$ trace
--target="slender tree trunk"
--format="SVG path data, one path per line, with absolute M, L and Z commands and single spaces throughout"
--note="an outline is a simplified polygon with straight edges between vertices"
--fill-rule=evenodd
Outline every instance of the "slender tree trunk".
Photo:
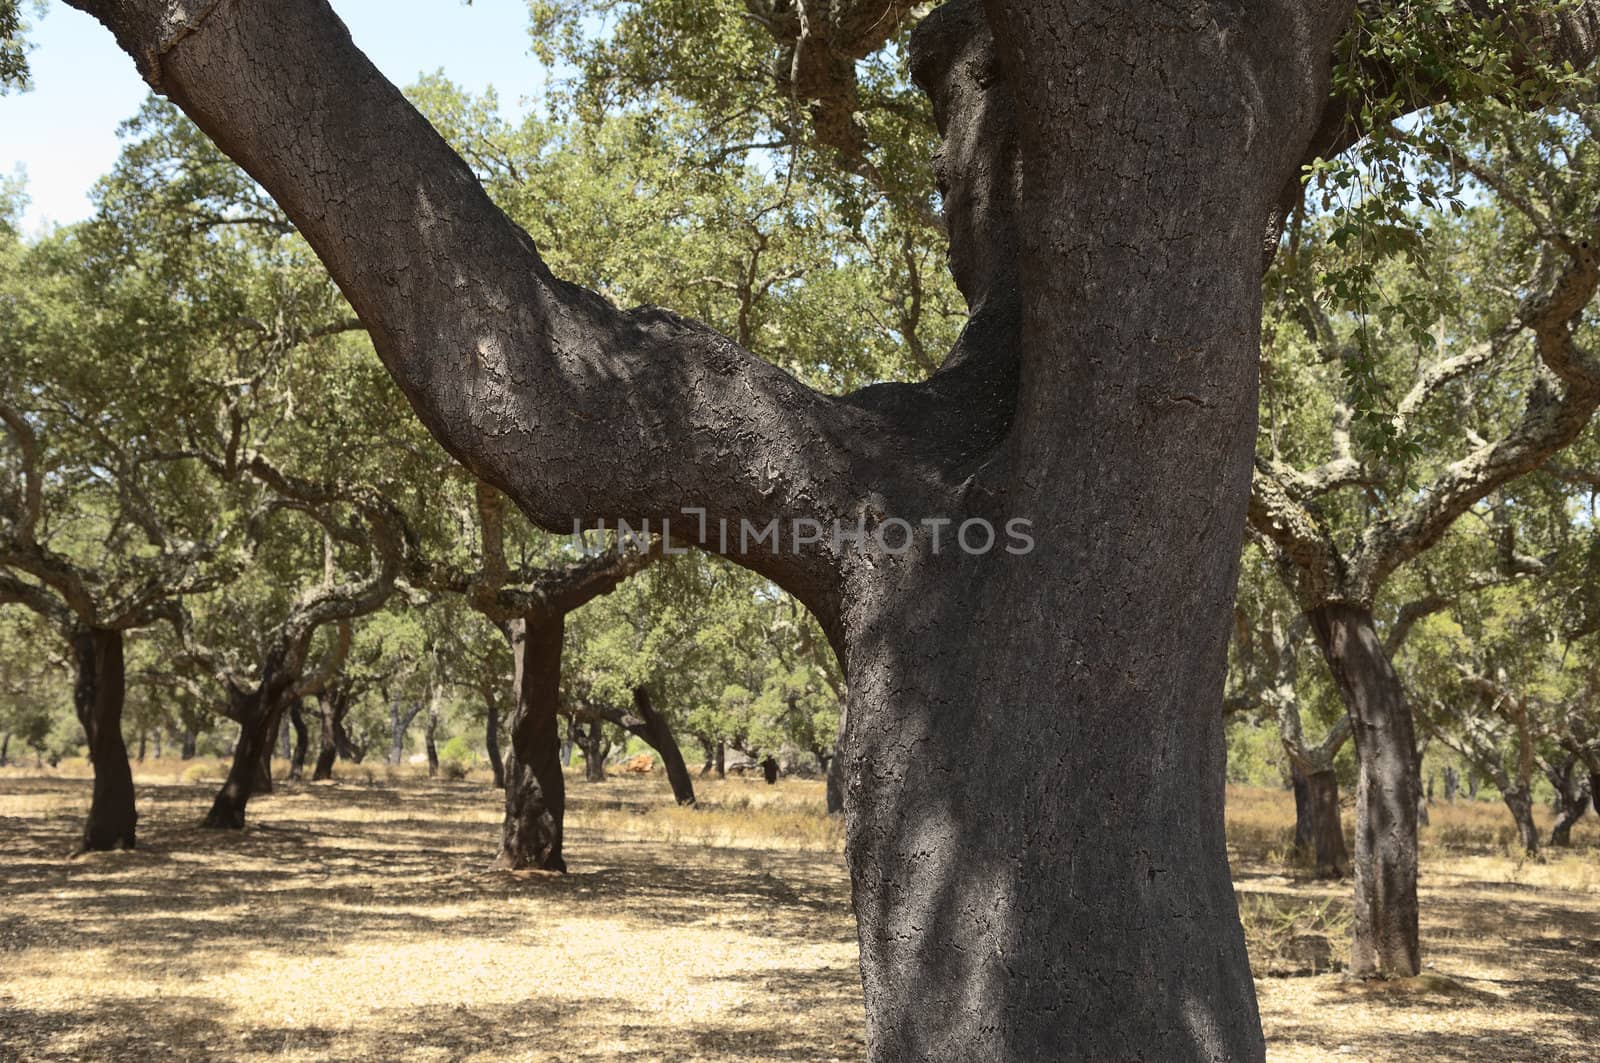
M 333 692 L 326 691 L 318 695 L 318 703 L 320 722 L 319 752 L 312 776 L 314 782 L 332 779 L 334 764 L 339 752 L 338 729 L 336 718 L 336 707 L 341 699 Z
M 1309 855 L 1316 874 L 1324 878 L 1341 878 L 1348 870 L 1349 860 L 1341 821 L 1337 775 L 1332 768 L 1310 772 L 1305 778 L 1310 829 L 1309 845 L 1304 851 Z
M 674 735 L 666 719 L 654 709 L 646 687 L 635 687 L 633 694 L 635 710 L 644 724 L 642 736 L 660 756 L 677 804 L 691 806 L 696 803 L 692 779 Z
M 436 735 L 438 724 L 437 712 L 430 706 L 425 734 L 425 751 L 427 760 L 428 778 L 437 778 L 439 772 L 439 756 L 436 741 Z
M 391 744 L 387 762 L 392 766 L 399 766 L 404 758 L 405 736 L 410 720 L 410 716 L 402 713 L 399 701 L 391 700 L 389 708 L 391 727 Z
M 1513 787 L 1503 790 L 1503 799 L 1513 818 L 1525 853 L 1530 856 L 1538 855 L 1540 847 L 1540 838 L 1533 814 L 1534 802 L 1530 791 L 1525 787 Z
M 11 732 L 7 731 L 0 735 L 0 769 L 9 765 L 8 755 L 11 738 Z
M 197 736 L 194 730 L 185 727 L 182 736 L 180 759 L 186 761 L 193 759 L 197 753 Z
M 257 771 L 253 783 L 253 795 L 264 795 L 273 793 L 275 788 L 272 772 L 272 761 L 279 743 L 279 736 L 283 732 L 281 711 L 275 715 L 268 725 L 267 737 L 261 748 Z
M 1564 760 L 1546 765 L 1545 770 L 1555 795 L 1557 819 L 1552 829 L 1549 845 L 1554 848 L 1569 848 L 1571 844 L 1571 830 L 1584 815 L 1590 803 L 1589 796 L 1584 787 L 1583 778 L 1578 769 L 1576 755 L 1570 755 Z
M 1452 767 L 1447 766 L 1443 769 L 1445 802 L 1453 805 L 1459 788 L 1459 773 Z
M 580 724 L 575 718 L 571 728 L 572 738 L 584 755 L 585 761 L 585 782 L 600 782 L 606 779 L 604 763 L 612 745 L 605 736 L 604 727 L 598 718 L 590 718 Z
M 725 739 L 718 737 L 715 749 L 715 767 L 716 773 L 719 779 L 725 779 L 726 775 L 726 743 Z
M 1313 836 L 1309 788 L 1305 773 L 1297 763 L 1290 759 L 1290 788 L 1295 802 L 1295 831 L 1293 845 L 1296 853 L 1305 854 L 1312 852 Z
M 499 740 L 500 721 L 499 716 L 499 706 L 495 700 L 488 699 L 485 732 L 485 740 L 487 756 L 491 766 L 494 788 L 503 790 L 506 786 L 506 775 Z
M 94 774 L 92 800 L 81 843 L 84 852 L 135 848 L 137 815 L 131 770 L 121 728 L 125 694 L 124 637 L 121 631 L 82 626 L 73 632 L 71 638 L 76 674 L 73 699 L 78 718 L 86 733 Z
M 137 762 L 142 764 L 146 761 L 147 747 L 147 741 L 148 733 L 146 729 L 141 729 L 139 735 L 138 751 L 136 757 Z
M 164 759 L 164 728 L 158 728 L 154 733 L 153 737 L 155 748 L 155 759 L 160 760 Z
M 1399 680 L 1378 638 L 1370 610 L 1348 604 L 1331 604 L 1309 612 L 1315 634 L 1352 719 L 1359 769 L 1354 877 L 1355 897 L 1351 973 L 1358 977 L 1414 976 L 1420 972 L 1419 921 L 1417 894 L 1417 810 L 1416 747 L 1412 717 Z
M 559 759 L 559 720 L 558 711 L 564 619 L 559 616 L 550 620 L 531 619 L 514 621 L 505 626 L 515 660 L 513 682 L 514 708 L 510 729 L 510 750 L 506 759 L 506 805 L 500 850 L 494 866 L 508 870 L 531 868 L 566 872 L 562 843 L 566 784 Z
M 255 793 L 265 763 L 270 753 L 283 706 L 270 704 L 263 686 L 250 693 L 236 697 L 237 716 L 242 721 L 229 772 L 208 813 L 201 823 L 202 828 L 240 830 L 244 828 L 248 802 Z
M 289 707 L 289 717 L 294 734 L 294 742 L 288 779 L 299 781 L 303 779 L 305 766 L 308 754 L 308 729 L 303 712 L 303 701 L 297 698 Z
M 1550 846 L 1561 848 L 1570 848 L 1572 844 L 1571 835 L 1572 828 L 1582 819 L 1589 806 L 1587 795 L 1580 791 L 1579 800 L 1572 803 L 1564 804 L 1552 829 Z

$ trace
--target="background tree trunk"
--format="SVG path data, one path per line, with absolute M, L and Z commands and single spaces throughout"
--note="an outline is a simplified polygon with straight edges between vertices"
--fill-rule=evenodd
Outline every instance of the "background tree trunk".
M 1338 779 L 1334 769 L 1328 768 L 1312 772 L 1304 777 L 1307 799 L 1307 816 L 1309 824 L 1308 844 L 1304 851 L 1317 876 L 1323 878 L 1340 878 L 1348 872 L 1349 860 L 1341 819 Z
M 1576 755 L 1568 754 L 1564 760 L 1545 764 L 1545 773 L 1552 786 L 1555 798 L 1557 818 L 1552 830 L 1549 844 L 1554 848 L 1569 848 L 1571 844 L 1571 830 L 1587 811 L 1590 801 L 1583 777 L 1578 770 Z
M 332 779 L 334 764 L 339 752 L 339 746 L 337 734 L 336 709 L 340 696 L 332 691 L 324 691 L 317 695 L 320 721 L 319 751 L 312 778 L 314 782 Z
M 270 679 L 248 694 L 233 694 L 235 716 L 240 720 L 240 731 L 229 772 L 201 826 L 206 829 L 243 830 L 248 802 L 256 792 L 256 785 L 269 758 L 283 706 L 271 704 L 269 690 L 276 686 Z
M 565 784 L 559 757 L 559 700 L 564 620 L 559 616 L 550 620 L 517 620 L 504 625 L 514 656 L 513 696 L 514 709 L 510 727 L 510 750 L 506 759 L 506 802 L 500 850 L 494 866 L 506 870 L 533 868 L 566 872 L 562 849 Z
M 1417 893 L 1417 812 L 1416 745 L 1410 708 L 1367 609 L 1347 604 L 1328 604 L 1311 611 L 1309 615 L 1320 646 L 1352 719 L 1359 769 L 1354 877 L 1355 895 L 1351 972 L 1357 977 L 1414 976 L 1420 972 L 1419 919 Z
M 647 688 L 640 686 L 633 690 L 634 707 L 644 724 L 643 736 L 660 756 L 677 804 L 692 807 L 696 802 L 692 779 L 677 742 L 666 719 L 654 709 Z
M 279 737 L 283 732 L 281 711 L 274 713 L 267 725 L 266 739 L 262 745 L 256 773 L 252 785 L 252 795 L 262 795 L 274 793 L 274 785 L 272 773 L 272 761 L 279 744 Z
M 603 782 L 606 776 L 604 763 L 612 745 L 605 734 L 603 725 L 599 719 L 590 719 L 582 724 L 574 724 L 573 736 L 585 756 L 585 782 Z
M 288 712 L 294 735 L 294 742 L 290 760 L 289 779 L 298 781 L 303 779 L 305 766 L 308 754 L 308 728 L 304 717 L 302 699 L 297 699 L 291 703 Z
M 432 779 L 437 777 L 439 773 L 439 756 L 436 741 L 437 728 L 439 722 L 434 698 L 430 698 L 427 723 L 425 731 L 425 752 L 427 760 L 428 777 Z
M 1503 790 L 1503 800 L 1511 814 L 1524 850 L 1528 856 L 1536 856 L 1540 848 L 1540 838 L 1533 814 L 1534 803 L 1531 793 L 1526 787 L 1515 786 Z
M 122 631 L 80 626 L 71 636 L 75 669 L 74 702 L 78 718 L 86 734 L 94 775 L 91 804 L 82 839 L 83 851 L 100 851 L 135 848 L 137 815 L 131 769 L 121 727 L 125 695 L 124 638 Z
M 485 729 L 485 740 L 487 756 L 491 767 L 494 788 L 503 790 L 506 786 L 506 775 L 499 740 L 500 721 L 499 716 L 499 705 L 492 698 L 487 701 L 487 711 Z
M 194 730 L 185 727 L 183 732 L 180 755 L 180 760 L 187 761 L 193 759 L 197 752 L 197 736 Z

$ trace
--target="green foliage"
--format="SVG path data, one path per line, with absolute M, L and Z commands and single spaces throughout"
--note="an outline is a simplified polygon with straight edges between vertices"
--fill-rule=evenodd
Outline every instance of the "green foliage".
M 27 60 L 28 46 L 25 35 L 28 27 L 23 15 L 23 0 L 0 0 L 0 96 L 5 95 L 8 91 L 27 88 L 29 83 L 29 68 Z M 41 0 L 33 5 L 41 14 L 45 6 Z

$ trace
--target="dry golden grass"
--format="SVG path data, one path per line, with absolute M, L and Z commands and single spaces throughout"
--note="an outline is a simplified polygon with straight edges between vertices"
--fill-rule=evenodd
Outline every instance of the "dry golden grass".
M 47 774 L 0 770 L 0 1060 L 824 1060 L 862 1057 L 860 994 L 839 827 L 824 815 L 820 783 L 698 780 L 701 808 L 676 809 L 659 774 L 592 785 L 572 779 L 568 877 L 487 872 L 500 807 L 482 779 L 432 783 L 409 768 L 357 771 L 358 781 L 288 786 L 251 804 L 252 828 L 239 836 L 195 830 L 222 766 L 152 762 L 140 767 L 141 849 L 67 860 L 88 795 L 81 764 Z M 1497 806 L 1437 808 L 1424 838 L 1424 930 L 1429 976 L 1400 986 L 1357 986 L 1332 973 L 1346 951 L 1348 886 L 1309 881 L 1282 866 L 1293 811 L 1286 794 L 1257 790 L 1230 790 L 1230 840 L 1273 1061 L 1344 1060 L 1579 1061 L 1600 1059 L 1600 833 L 1592 817 L 1576 835 L 1580 848 L 1538 864 L 1508 857 Z

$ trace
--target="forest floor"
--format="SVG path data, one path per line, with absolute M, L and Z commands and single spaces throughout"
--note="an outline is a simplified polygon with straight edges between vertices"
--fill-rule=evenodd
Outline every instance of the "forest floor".
M 862 1059 L 860 987 L 839 828 L 823 814 L 819 782 L 699 781 L 700 809 L 673 808 L 660 774 L 570 785 L 567 876 L 489 872 L 499 799 L 480 779 L 446 783 L 360 768 L 360 781 L 289 785 L 250 804 L 251 827 L 240 835 L 196 830 L 214 786 L 195 765 L 140 772 L 140 849 L 68 859 L 89 794 L 85 779 L 0 770 L 0 1060 L 831 1060 Z M 1230 790 L 1230 839 L 1272 1060 L 1593 1061 L 1600 1056 L 1600 833 L 1592 816 L 1575 835 L 1580 847 L 1541 864 L 1508 857 L 1509 818 L 1497 804 L 1437 806 L 1425 836 L 1423 918 L 1428 972 L 1413 984 L 1354 985 L 1334 971 L 1346 946 L 1348 886 L 1308 882 L 1284 871 L 1281 855 L 1293 814 L 1286 794 Z

